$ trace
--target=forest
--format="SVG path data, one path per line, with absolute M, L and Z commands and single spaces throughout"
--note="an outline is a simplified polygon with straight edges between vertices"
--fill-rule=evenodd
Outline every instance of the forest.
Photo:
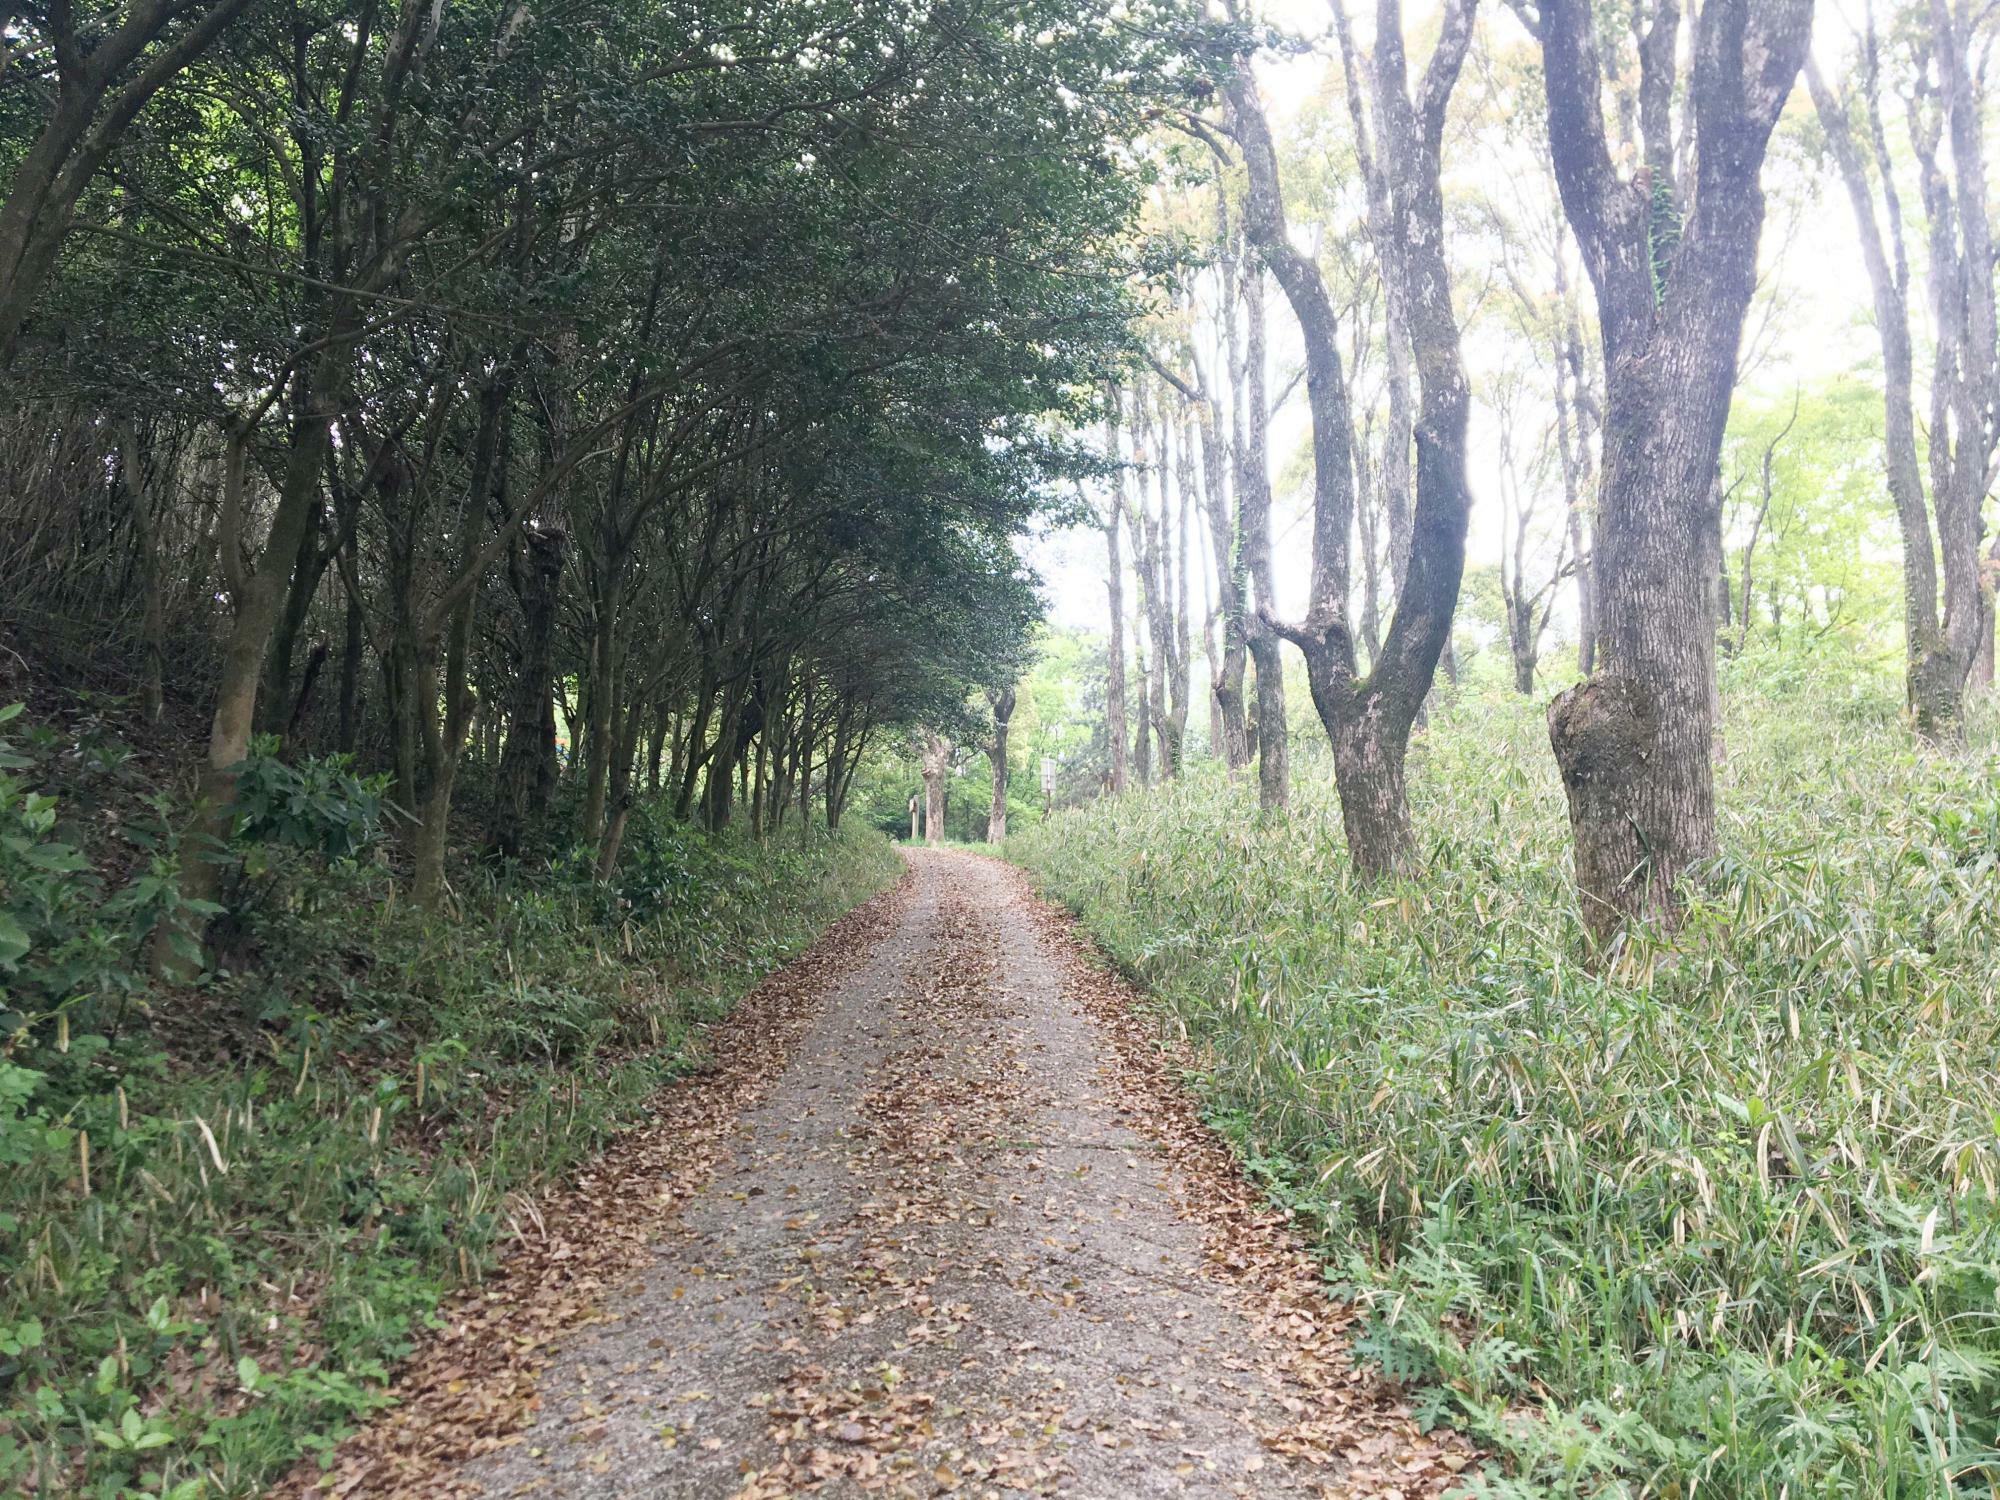
M 1984 0 L 825 0 L 35 0 L 0 13 L 0 1497 L 895 1494 L 1953 1497 L 2000 1494 L 2000 516 L 1997 6 Z

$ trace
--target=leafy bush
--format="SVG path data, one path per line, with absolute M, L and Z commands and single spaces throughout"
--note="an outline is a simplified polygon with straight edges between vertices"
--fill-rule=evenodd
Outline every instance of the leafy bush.
M 1319 1236 L 1340 1280 L 1373 1308 L 1363 1347 L 1406 1377 L 1434 1368 L 1448 1401 L 1507 1456 L 1494 1493 L 1772 1497 L 1984 1494 L 2000 1477 L 2000 968 L 2000 756 L 1919 754 L 1897 721 L 1893 686 L 1779 660 L 1736 663 L 1721 789 L 1723 851 L 1673 943 L 1640 932 L 1603 968 L 1588 965 L 1566 869 L 1566 815 L 1537 706 L 1498 694 L 1453 706 L 1420 742 L 1413 780 L 1426 874 L 1410 884 L 1366 890 L 1351 884 L 1325 766 L 1298 756 L 1290 822 L 1259 827 L 1253 788 L 1209 775 L 1060 818 L 1009 845 L 1161 999 L 1201 1049 L 1216 1119 Z
M 356 858 L 381 832 L 389 782 L 387 774 L 365 777 L 352 771 L 352 756 L 338 755 L 307 759 L 295 765 L 280 759 L 276 736 L 260 737 L 236 772 L 234 838 L 241 844 L 276 844 L 331 860 Z
M 158 1007 L 159 1031 L 140 1023 L 113 1040 L 94 995 L 123 988 L 140 1020 L 151 993 L 137 963 L 153 910 L 130 892 L 151 882 L 173 888 L 170 856 L 158 855 L 113 896 L 72 842 L 58 838 L 51 800 L 22 786 L 17 755 L 0 764 L 0 906 L 26 941 L 9 943 L 0 1046 L 0 1494 L 247 1496 L 380 1404 L 386 1375 L 449 1288 L 477 1275 L 505 1249 L 507 1196 L 544 1189 L 642 1115 L 648 1095 L 691 1059 L 694 1021 L 720 1013 L 763 972 L 894 876 L 894 853 L 873 834 L 779 850 L 662 831 L 652 880 L 662 888 L 717 894 L 695 942 L 699 893 L 675 905 L 676 921 L 583 882 L 470 868 L 454 873 L 463 915 L 449 921 L 412 908 L 380 863 L 354 860 L 377 828 L 380 789 L 332 761 L 285 767 L 259 756 L 246 766 L 239 840 L 255 839 L 262 897 L 240 915 L 255 962 Z

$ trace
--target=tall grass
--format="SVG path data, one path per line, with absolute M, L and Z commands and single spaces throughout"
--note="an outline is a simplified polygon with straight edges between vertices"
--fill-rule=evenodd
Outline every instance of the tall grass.
M 667 822 L 638 822 L 618 887 L 560 867 L 531 877 L 458 870 L 457 912 L 437 918 L 412 909 L 379 865 L 256 858 L 257 891 L 233 943 L 238 960 L 192 995 L 138 997 L 117 1034 L 105 1015 L 93 1035 L 43 1025 L 0 1080 L 0 1494 L 246 1496 L 381 1402 L 382 1381 L 448 1290 L 477 1277 L 507 1245 L 525 1202 L 642 1116 L 647 1096 L 695 1056 L 694 1023 L 721 1014 L 761 974 L 809 942 L 834 916 L 886 885 L 901 866 L 875 833 L 784 846 L 702 838 Z
M 1208 774 L 1066 816 L 1009 843 L 1051 894 L 1079 910 L 1108 952 L 1144 980 L 1199 1049 L 1211 1108 L 1276 1194 L 1318 1232 L 1336 1278 L 1373 1308 L 1362 1350 L 1426 1389 L 1419 1406 L 1484 1431 L 1503 1457 L 1481 1486 L 1505 1494 L 1805 1497 L 1990 1495 L 2000 1477 L 2000 763 L 1988 729 L 1965 755 L 1920 755 L 1897 720 L 1892 688 L 1784 658 L 1737 667 L 1720 776 L 1723 852 L 1674 942 L 1639 933 L 1606 965 L 1589 965 L 1566 869 L 1566 819 L 1538 708 L 1494 690 L 1451 707 L 1422 740 L 1413 777 L 1426 874 L 1403 886 L 1358 890 L 1350 880 L 1326 767 L 1303 757 L 1288 822 L 1259 827 L 1253 790 Z

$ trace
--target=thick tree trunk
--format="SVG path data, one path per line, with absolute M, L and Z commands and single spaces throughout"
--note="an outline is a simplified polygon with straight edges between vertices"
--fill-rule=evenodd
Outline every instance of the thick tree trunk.
M 941 847 L 945 839 L 946 781 L 953 749 L 952 741 L 927 728 L 923 733 L 921 767 L 925 793 L 924 835 L 932 847 Z
M 1677 880 L 1716 849 L 1712 756 L 1715 654 L 1713 577 L 1709 563 L 1714 487 L 1764 210 L 1759 174 L 1769 134 L 1802 60 L 1810 30 L 1811 0 L 1710 0 L 1697 19 L 1691 87 L 1697 184 L 1686 224 L 1679 224 L 1672 178 L 1674 142 L 1664 134 L 1679 14 L 1663 6 L 1643 47 L 1642 117 L 1657 126 L 1644 142 L 1653 187 L 1620 178 L 1612 163 L 1602 112 L 1594 19 L 1587 0 L 1545 0 L 1539 11 L 1551 143 L 1560 193 L 1597 290 L 1606 362 L 1603 477 L 1595 549 L 1600 610 L 1597 673 L 1549 707 L 1551 742 L 1568 792 L 1584 921 L 1601 938 L 1636 914 L 1672 919 Z
M 997 845 L 1004 843 L 1007 833 L 1008 741 L 1011 718 L 1016 704 L 1016 690 L 1011 684 L 1003 689 L 988 694 L 994 721 L 993 741 L 988 753 L 992 771 L 992 795 L 988 819 L 987 842 Z

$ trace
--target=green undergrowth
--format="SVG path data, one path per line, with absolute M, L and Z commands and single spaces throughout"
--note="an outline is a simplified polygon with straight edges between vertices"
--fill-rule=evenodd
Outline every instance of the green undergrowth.
M 246 772 L 233 879 L 214 930 L 220 966 L 191 987 L 161 994 L 144 981 L 144 937 L 173 902 L 169 820 L 147 818 L 142 773 L 113 735 L 0 726 L 0 1305 L 0 1495 L 252 1495 L 300 1455 L 324 1449 L 382 1400 L 383 1381 L 446 1296 L 504 1254 L 521 1204 L 643 1117 L 649 1094 L 699 1058 L 698 1022 L 722 1015 L 761 975 L 809 943 L 835 916 L 893 881 L 900 862 L 879 834 L 768 842 L 706 838 L 644 813 L 634 816 L 617 882 L 594 882 L 581 858 L 532 871 L 456 868 L 452 911 L 430 915 L 402 900 L 381 855 L 382 787 L 328 761 L 292 768 L 262 756 Z
M 1254 784 L 1230 787 L 1212 772 L 1059 818 L 1010 842 L 1009 853 L 1074 910 L 1197 1046 L 1209 1108 L 1272 1193 L 1321 1241 L 1332 1281 L 1370 1309 L 1359 1349 L 1409 1386 L 1420 1417 L 1465 1422 L 1499 1455 L 1475 1488 L 1498 1495 L 1826 1497 L 1991 1495 L 2000 1484 L 2000 771 L 1990 724 L 1963 755 L 1920 754 L 1899 721 L 1893 687 L 1825 661 L 1732 664 L 1726 763 L 1719 768 L 1723 850 L 1672 945 L 1640 933 L 1606 966 L 1589 966 L 1566 868 L 1566 819 L 1537 704 L 1475 691 L 1443 713 L 1416 751 L 1412 778 L 1425 875 L 1388 889 L 1352 885 L 1324 763 L 1298 755 L 1290 821 L 1259 826 Z

